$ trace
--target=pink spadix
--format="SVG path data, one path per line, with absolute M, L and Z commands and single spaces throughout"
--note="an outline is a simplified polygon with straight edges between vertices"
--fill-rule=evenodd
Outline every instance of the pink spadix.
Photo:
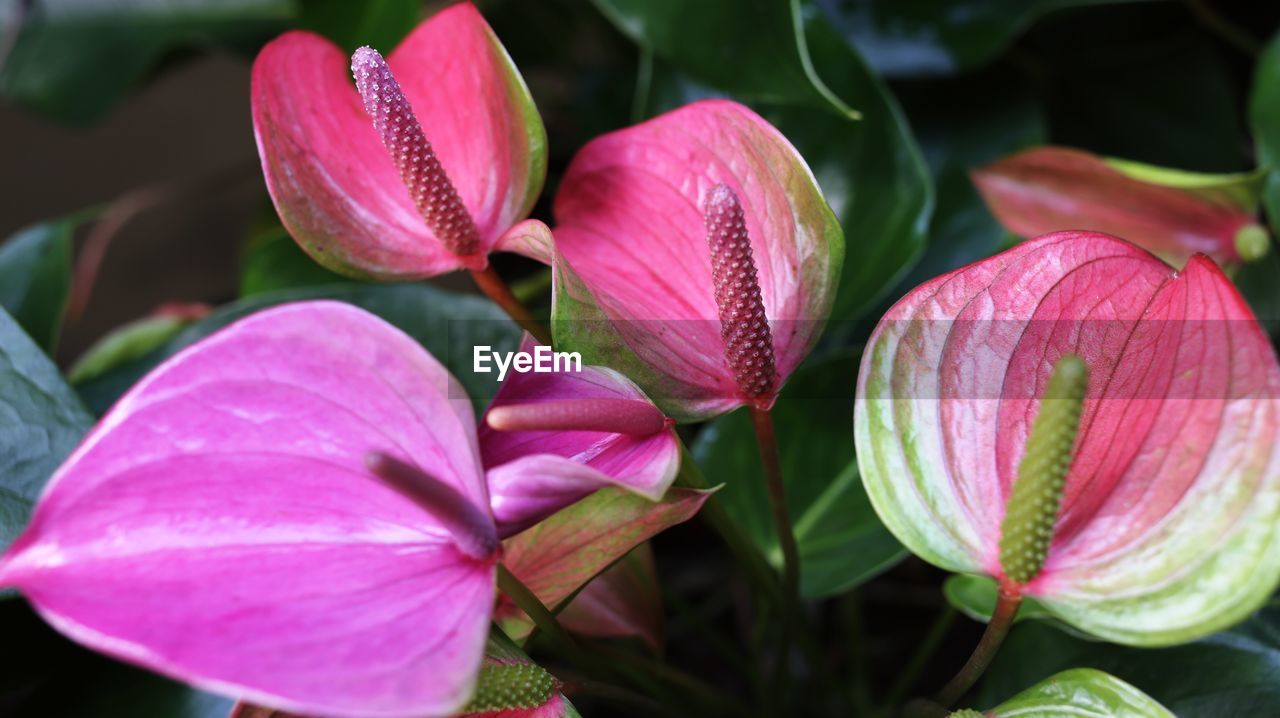
M 425 135 L 412 107 L 383 57 L 378 51 L 366 46 L 353 53 L 351 67 L 357 89 L 385 147 L 395 163 L 403 182 L 426 223 L 451 253 L 461 257 L 473 255 L 480 249 L 479 234 L 472 218 Z
M 499 542 L 492 520 L 481 512 L 457 490 L 434 478 L 418 467 L 381 452 L 371 452 L 364 458 L 368 468 L 390 486 L 428 512 L 448 530 L 456 547 L 464 554 L 474 559 L 490 559 L 498 548 Z
M 725 356 L 735 380 L 745 397 L 766 408 L 771 404 L 777 377 L 772 336 L 766 314 L 742 207 L 736 194 L 726 184 L 719 184 L 712 189 L 704 211 L 708 247 L 710 251 L 716 302 L 721 323 L 721 335 L 725 344 Z
M 486 416 L 487 425 L 499 431 L 591 431 L 643 436 L 655 434 L 670 427 L 672 422 L 650 402 L 628 399 L 588 398 L 515 404 L 495 407 Z

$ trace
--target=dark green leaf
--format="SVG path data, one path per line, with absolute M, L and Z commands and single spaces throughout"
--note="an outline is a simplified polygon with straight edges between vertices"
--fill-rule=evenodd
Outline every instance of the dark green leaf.
M 422 17 L 423 0 L 366 0 L 360 3 L 347 0 L 302 0 L 302 9 L 298 23 L 302 28 L 324 35 L 349 52 L 363 45 L 368 45 L 385 53 L 390 52 L 413 28 Z
M 262 40 L 284 27 L 296 6 L 289 0 L 45 0 L 33 3 L 25 17 L 19 17 L 21 27 L 0 76 L 0 93 L 7 99 L 63 121 L 88 122 L 103 116 L 116 100 L 135 85 L 170 51 L 187 46 L 229 45 Z M 16 13 L 0 15 L 0 24 L 12 22 Z M 6 8 L 28 4 L 11 1 Z M 0 37 L 11 30 L 0 26 Z
M 240 277 L 240 296 L 245 297 L 273 291 L 313 286 L 338 284 L 354 281 L 326 269 L 318 264 L 306 254 L 281 226 L 256 236 L 246 248 L 241 264 Z
M 853 392 L 857 360 L 847 355 L 804 369 L 791 378 L 773 411 L 789 510 L 800 548 L 802 594 L 811 597 L 828 596 L 851 588 L 898 562 L 907 553 L 879 521 L 862 487 L 855 459 L 852 436 Z M 773 526 L 755 436 L 747 413 L 741 410 L 710 423 L 698 437 L 692 449 L 709 482 L 726 484 L 717 496 L 728 513 L 775 565 L 782 560 Z
M 94 412 L 102 413 L 128 388 L 162 360 L 236 320 L 267 307 L 290 302 L 320 299 L 334 299 L 361 307 L 397 326 L 422 344 L 454 373 L 478 408 L 485 406 L 497 390 L 496 373 L 478 374 L 473 372 L 473 346 L 490 345 L 497 351 L 514 351 L 520 339 L 519 330 L 496 306 L 479 296 L 455 294 L 423 284 L 369 285 L 352 283 L 274 292 L 247 298 L 223 307 L 183 330 L 170 341 L 139 360 L 102 375 L 76 387 Z
M 0 305 L 9 312 L 38 344 L 51 354 L 55 348 L 69 294 L 71 281 L 71 236 L 75 225 L 69 220 L 60 220 L 41 224 L 20 231 L 0 246 Z
M 0 548 L 7 547 L 26 524 L 32 507 L 42 488 L 58 465 L 73 449 L 94 421 L 59 373 L 57 369 L 7 312 L 0 310 Z
M 621 31 L 681 71 L 706 84 L 746 99 L 782 103 L 795 103 L 836 110 L 844 118 L 855 114 L 842 98 L 851 96 L 829 88 L 813 69 L 822 66 L 817 59 L 809 56 L 800 0 L 703 0 L 693 3 L 682 0 L 593 0 Z M 856 109 L 861 110 L 860 98 L 854 98 Z
M 1030 621 L 1016 625 L 985 679 L 976 703 L 989 706 L 1066 667 L 1089 667 L 1106 671 L 1138 687 L 1182 718 L 1217 718 L 1280 715 L 1280 605 L 1273 603 L 1231 630 L 1186 645 L 1160 649 L 1128 648 L 1071 637 L 1042 622 Z
M 1019 34 L 1044 14 L 1058 9 L 1076 6 L 1103 4 L 1117 0 L 913 0 L 817 0 L 817 4 L 832 18 L 833 24 L 864 54 L 876 72 L 892 77 L 945 75 L 972 69 L 992 59 L 1008 47 Z
M 1249 114 L 1256 145 L 1259 165 L 1269 170 L 1264 189 L 1264 205 L 1275 234 L 1280 235 L 1280 32 L 1272 40 L 1256 65 L 1249 107 Z

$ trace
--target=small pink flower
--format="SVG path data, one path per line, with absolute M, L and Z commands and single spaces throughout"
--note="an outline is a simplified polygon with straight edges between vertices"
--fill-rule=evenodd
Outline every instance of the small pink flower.
M 568 170 L 555 200 L 555 247 L 559 255 L 553 325 L 558 348 L 580 351 L 592 362 L 624 370 L 665 411 L 682 420 L 707 418 L 746 404 L 768 408 L 783 384 L 818 339 L 833 302 L 844 251 L 843 233 L 803 159 L 782 134 L 749 109 L 727 100 L 697 102 L 639 125 L 597 138 L 580 151 Z
M 485 467 L 505 502 L 495 505 L 501 517 L 510 505 L 536 507 L 518 511 L 515 519 L 526 524 L 609 483 L 659 497 L 671 483 L 679 451 L 664 416 L 642 438 L 618 437 L 606 431 L 548 431 L 535 437 L 553 453 L 521 446 L 522 432 L 487 439 L 502 456 L 484 459 L 470 402 L 456 380 L 412 338 L 362 310 L 329 301 L 279 307 L 247 318 L 175 356 L 145 378 L 120 400 L 51 479 L 27 529 L 0 561 L 0 583 L 19 588 L 50 623 L 82 644 L 204 688 L 288 711 L 341 717 L 451 715 L 470 699 L 494 609 L 494 572 L 501 555 L 499 540 L 513 529 L 495 524 Z M 519 401 L 582 402 L 589 398 L 634 402 L 626 408 L 647 414 L 657 411 L 628 383 L 608 370 L 586 368 L 572 379 L 538 374 L 532 390 L 512 390 Z
M 1130 243 L 1101 234 L 1062 231 L 1025 242 L 1006 252 L 931 280 L 908 293 L 881 320 L 864 353 L 858 381 L 855 428 L 858 461 L 868 494 L 887 527 L 915 554 L 947 570 L 992 576 L 1014 591 L 1034 597 L 1060 620 L 1111 641 L 1142 645 L 1169 644 L 1206 635 L 1240 620 L 1273 594 L 1280 576 L 1280 369 L 1268 338 L 1229 279 L 1204 255 L 1195 255 L 1180 272 Z M 1012 581 L 1001 561 L 1002 522 L 1049 377 L 1059 360 L 1070 355 L 1081 359 L 1088 378 L 1073 451 L 1065 449 L 1068 464 L 1060 510 L 1033 542 L 1048 548 L 1033 576 Z
M 529 212 L 542 187 L 546 170 L 546 135 L 529 93 L 507 54 L 473 4 L 459 2 L 423 22 L 384 60 L 376 51 L 363 47 L 351 59 L 329 41 L 305 31 L 288 32 L 264 47 L 254 63 L 252 86 L 253 121 L 267 186 L 284 225 L 305 250 L 327 268 L 356 276 L 395 279 L 428 277 L 461 268 L 484 269 L 489 252 L 504 245 L 504 238 Z

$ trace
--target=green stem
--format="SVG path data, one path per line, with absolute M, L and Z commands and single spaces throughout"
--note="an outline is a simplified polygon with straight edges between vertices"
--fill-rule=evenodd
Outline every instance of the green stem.
M 969 691 L 986 670 L 994 658 L 1007 635 L 1020 607 L 1022 598 L 1019 592 L 1002 587 L 992 616 L 983 635 L 973 653 L 958 673 L 939 693 L 936 702 L 944 708 L 949 708 Z
M 945 606 L 933 623 L 906 666 L 899 673 L 887 692 L 884 703 L 886 710 L 891 711 L 903 701 L 917 681 L 921 672 L 935 654 L 939 646 L 951 628 L 957 615 L 956 611 L 951 606 Z
M 552 342 L 551 334 L 545 325 L 535 317 L 515 296 L 502 278 L 491 265 L 484 269 L 471 271 L 471 275 L 478 288 L 501 308 L 514 321 L 522 328 L 534 336 L 540 343 L 550 346 Z
M 749 409 L 756 435 L 773 521 L 783 558 L 783 594 L 780 643 L 775 670 L 775 681 L 781 694 L 785 695 L 792 635 L 795 629 L 799 606 L 799 552 L 787 505 L 775 429 L 770 411 L 753 407 Z
M 783 595 L 773 570 L 758 548 L 728 515 L 718 497 L 713 495 L 704 505 L 698 515 L 718 533 L 738 562 L 746 568 L 759 589 L 775 604 L 782 604 Z M 704 490 L 710 487 L 687 448 L 682 441 L 680 469 L 675 482 L 679 486 Z
M 535 625 L 555 646 L 558 651 L 581 669 L 586 670 L 592 666 L 592 662 L 577 643 L 559 623 L 556 617 L 541 601 L 537 596 L 503 565 L 499 564 L 497 568 L 497 578 L 498 588 L 509 597 L 532 620 Z

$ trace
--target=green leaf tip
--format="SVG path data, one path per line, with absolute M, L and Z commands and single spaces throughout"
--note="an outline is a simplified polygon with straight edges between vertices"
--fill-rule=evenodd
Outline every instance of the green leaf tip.
M 474 697 L 463 713 L 469 714 L 502 711 L 517 709 L 532 709 L 543 705 L 552 699 L 558 687 L 556 679 L 546 670 L 532 663 L 486 663 L 481 669 Z
M 949 714 L 949 718 L 985 718 L 985 714 L 973 709 L 960 709 Z
M 1257 224 L 1247 224 L 1239 229 L 1236 233 L 1234 241 L 1236 251 L 1242 260 L 1246 262 L 1255 261 L 1263 257 L 1268 253 L 1270 246 L 1270 237 L 1266 229 Z
M 1055 364 L 1030 432 L 1003 520 L 999 551 L 1000 563 L 1007 579 L 1017 585 L 1026 584 L 1037 576 L 1043 567 L 1052 539 L 1078 430 L 1087 383 L 1088 369 L 1078 356 L 1065 355 Z

